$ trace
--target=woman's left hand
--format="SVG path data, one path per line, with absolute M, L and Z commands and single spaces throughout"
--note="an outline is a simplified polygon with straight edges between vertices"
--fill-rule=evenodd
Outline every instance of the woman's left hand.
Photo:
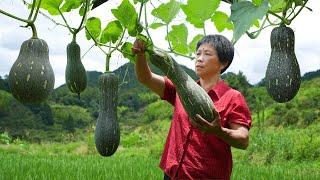
M 218 135 L 218 134 L 222 133 L 222 129 L 220 123 L 220 117 L 216 119 L 211 122 L 210 122 L 206 120 L 198 114 L 195 114 L 197 115 L 193 118 L 189 118 L 190 121 L 193 126 L 197 128 L 201 131 L 203 132 L 210 133 Z

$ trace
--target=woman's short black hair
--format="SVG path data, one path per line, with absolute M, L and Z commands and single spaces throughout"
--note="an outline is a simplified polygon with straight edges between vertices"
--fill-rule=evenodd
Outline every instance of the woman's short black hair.
M 209 35 L 205 36 L 197 43 L 196 50 L 203 44 L 207 43 L 213 46 L 215 49 L 216 50 L 219 61 L 224 64 L 224 63 L 228 63 L 226 67 L 225 68 L 221 70 L 221 74 L 229 67 L 232 62 L 234 55 L 234 47 L 232 43 L 225 37 L 224 36 L 215 34 L 216 35 Z

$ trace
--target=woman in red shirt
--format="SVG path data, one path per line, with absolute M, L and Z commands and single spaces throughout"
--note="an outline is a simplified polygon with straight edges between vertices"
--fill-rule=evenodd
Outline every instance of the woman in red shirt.
M 221 35 L 207 35 L 198 42 L 196 49 L 196 55 L 195 70 L 200 79 L 196 82 L 208 93 L 214 104 L 213 112 L 219 114 L 218 118 L 209 123 L 199 115 L 193 118 L 189 118 L 182 105 L 173 83 L 166 77 L 160 76 L 151 72 L 146 60 L 144 42 L 140 40 L 135 41 L 132 51 L 137 55 L 136 67 L 136 74 L 139 81 L 161 97 L 162 99 L 166 100 L 174 106 L 174 112 L 173 117 L 160 163 L 160 167 L 165 173 L 164 179 L 230 179 L 232 170 L 232 157 L 230 147 L 246 149 L 249 142 L 249 130 L 251 126 L 251 117 L 249 109 L 243 96 L 240 92 L 231 88 L 221 79 L 220 74 L 224 72 L 230 65 L 233 59 L 234 53 L 234 48 L 232 44 L 228 39 Z

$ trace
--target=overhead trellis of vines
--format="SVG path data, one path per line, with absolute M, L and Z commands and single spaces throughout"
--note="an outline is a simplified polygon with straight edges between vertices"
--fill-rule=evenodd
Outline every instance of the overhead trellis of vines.
M 238 0 L 171 0 L 167 1 L 151 0 L 121 0 L 123 1 L 107 0 L 42 0 L 39 12 L 50 20 L 69 29 L 74 36 L 82 30 L 85 30 L 86 38 L 94 43 L 91 45 L 99 47 L 106 56 L 107 63 L 105 68 L 108 69 L 109 60 L 113 52 L 118 51 L 122 53 L 125 58 L 134 61 L 134 57 L 131 53 L 132 42 L 128 41 L 128 37 L 137 37 L 146 39 L 150 44 L 152 48 L 159 48 L 149 33 L 160 27 L 165 28 L 166 34 L 163 38 L 168 44 L 168 49 L 162 50 L 192 59 L 196 43 L 200 39 L 206 34 L 206 23 L 213 23 L 219 33 L 228 30 L 233 31 L 232 42 L 235 44 L 244 34 L 252 38 L 256 38 L 262 30 L 270 26 L 278 25 L 282 23 L 289 25 L 299 14 L 304 8 L 311 10 L 312 9 L 306 6 L 308 0 L 254 0 L 250 1 Z M 79 11 L 78 16 L 83 17 L 79 27 L 76 28 L 70 27 L 65 17 L 70 11 Z M 101 23 L 106 21 L 98 17 L 91 16 L 91 12 L 98 8 L 104 8 L 104 12 L 111 11 L 112 17 L 103 28 Z M 203 33 L 193 34 L 188 31 L 190 27 Z M 228 10 L 223 11 L 221 7 L 223 3 L 229 6 Z M 61 16 L 61 21 L 53 20 L 52 16 Z M 25 0 L 21 0 L 30 8 L 32 3 Z M 1 13 L 9 14 L 1 9 Z M 175 22 L 181 22 L 179 25 Z

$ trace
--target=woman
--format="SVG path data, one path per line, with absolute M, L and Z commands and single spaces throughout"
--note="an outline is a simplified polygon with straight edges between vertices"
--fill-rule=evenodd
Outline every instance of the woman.
M 210 123 L 199 115 L 193 118 L 189 118 L 182 105 L 174 85 L 168 78 L 152 73 L 146 60 L 144 42 L 140 40 L 136 40 L 132 50 L 137 56 L 136 66 L 135 64 L 137 79 L 144 85 L 174 106 L 174 111 L 173 118 L 160 163 L 160 167 L 164 172 L 164 179 L 230 179 L 232 168 L 232 157 L 230 147 L 246 149 L 249 142 L 249 130 L 251 126 L 251 117 L 249 109 L 243 96 L 241 93 L 231 88 L 221 79 L 220 74 L 224 72 L 230 65 L 233 59 L 234 53 L 234 48 L 230 41 L 222 35 L 209 35 L 202 38 L 198 43 L 196 49 L 196 55 L 195 70 L 200 79 L 197 82 L 208 94 L 214 103 L 213 113 L 218 112 L 219 116 Z

